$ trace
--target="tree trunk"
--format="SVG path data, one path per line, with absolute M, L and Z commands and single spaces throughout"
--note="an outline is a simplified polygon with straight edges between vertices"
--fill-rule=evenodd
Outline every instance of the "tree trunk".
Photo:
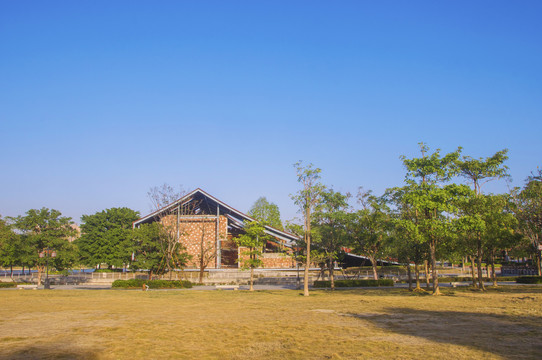
M 249 291 L 254 291 L 253 285 L 254 277 L 254 269 L 251 265 L 250 272 L 250 286 Z
M 538 250 L 537 251 L 537 274 L 538 276 L 542 276 L 542 251 Z
M 429 267 L 427 259 L 426 261 L 425 259 L 424 264 L 425 278 L 426 286 L 427 290 L 430 286 L 430 280 Z
M 330 278 L 331 290 L 335 290 L 334 272 L 334 269 L 333 258 L 329 258 L 328 263 L 329 261 L 329 272 Z
M 465 271 L 465 267 L 466 259 L 464 256 L 462 259 L 462 270 L 463 274 Z
M 417 291 L 421 290 L 420 279 L 420 274 L 419 267 L 418 263 L 415 263 L 415 272 L 416 282 L 416 286 L 415 290 Z
M 472 255 L 470 258 L 471 264 L 472 282 L 473 287 L 477 287 L 476 276 L 475 269 L 474 258 Z
M 204 272 L 205 268 L 200 264 L 199 278 L 199 282 L 200 284 L 203 283 Z
M 373 276 L 374 280 L 378 280 L 377 263 L 375 257 L 369 256 L 370 260 L 372 264 Z
M 310 235 L 310 208 L 306 208 L 305 223 L 306 227 L 305 225 L 306 232 L 305 236 L 306 240 L 306 260 L 304 272 L 304 296 L 309 296 L 309 289 L 308 285 L 309 279 L 310 255 L 311 236 Z
M 37 265 L 38 275 L 37 285 L 40 286 L 42 283 L 43 267 L 43 265 Z
M 433 282 L 433 295 L 437 296 L 440 295 L 440 292 L 438 280 L 438 276 L 436 262 L 436 240 L 432 239 L 430 243 L 431 261 L 432 272 Z
M 478 236 L 477 247 L 477 260 L 478 278 L 478 282 L 479 286 L 478 286 L 481 291 L 485 291 L 485 288 L 483 280 L 482 259 L 482 245 L 480 236 Z
M 408 278 L 409 291 L 411 291 L 413 290 L 412 281 L 412 275 L 411 268 L 409 263 L 407 263 L 407 267 L 406 265 Z
M 492 251 L 491 256 L 491 262 L 492 276 L 493 286 L 496 287 L 498 286 L 496 277 L 495 264 L 495 251 Z

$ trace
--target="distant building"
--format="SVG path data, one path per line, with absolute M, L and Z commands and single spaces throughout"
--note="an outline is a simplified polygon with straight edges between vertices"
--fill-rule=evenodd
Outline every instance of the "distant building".
M 238 260 L 242 255 L 244 249 L 237 246 L 234 239 L 242 234 L 245 223 L 256 220 L 235 209 L 198 188 L 172 203 L 158 210 L 139 219 L 132 224 L 134 228 L 146 223 L 160 222 L 177 235 L 178 241 L 182 243 L 189 255 L 193 257 L 188 267 L 199 268 L 197 258 L 203 248 L 214 257 L 208 268 L 239 268 Z M 294 243 L 299 239 L 296 235 L 266 225 L 265 232 L 274 239 L 265 245 L 262 258 L 265 268 L 295 268 L 295 262 L 292 256 Z

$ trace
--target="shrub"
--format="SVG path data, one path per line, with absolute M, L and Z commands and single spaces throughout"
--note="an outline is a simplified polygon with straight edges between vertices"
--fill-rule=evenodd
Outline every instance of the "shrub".
M 0 282 L 0 288 L 15 288 L 17 285 L 17 283 L 13 282 Z
M 120 288 L 137 289 L 141 289 L 145 283 L 151 289 L 157 289 L 180 288 L 191 288 L 193 284 L 189 281 L 185 280 L 180 281 L 178 280 L 155 280 L 133 279 L 128 280 L 115 280 L 112 285 L 112 288 Z
M 527 284 L 542 284 L 542 276 L 521 276 L 516 278 L 516 283 Z
M 363 279 L 358 279 L 354 280 L 339 280 L 335 281 L 335 287 L 367 287 L 388 286 L 393 286 L 394 284 L 393 279 L 381 279 L 377 280 Z M 314 288 L 329 288 L 331 285 L 331 281 L 314 281 Z

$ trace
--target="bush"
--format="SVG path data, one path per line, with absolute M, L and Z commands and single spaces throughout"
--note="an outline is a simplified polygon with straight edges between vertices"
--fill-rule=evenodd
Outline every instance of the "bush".
M 521 276 L 516 278 L 516 283 L 527 284 L 542 284 L 542 276 Z
M 355 280 L 339 280 L 335 281 L 335 287 L 367 287 L 388 286 L 393 286 L 394 284 L 393 279 L 381 279 L 377 280 L 363 279 L 359 279 Z M 331 285 L 331 281 L 314 281 L 314 288 L 329 288 Z
M 185 280 L 181 281 L 177 280 L 155 280 L 133 279 L 128 280 L 115 280 L 112 285 L 112 288 L 118 288 L 139 289 L 143 288 L 144 283 L 151 289 L 161 289 L 184 288 L 191 288 L 193 284 L 189 281 Z
M 13 282 L 0 282 L 0 288 L 13 288 L 17 287 L 17 283 Z

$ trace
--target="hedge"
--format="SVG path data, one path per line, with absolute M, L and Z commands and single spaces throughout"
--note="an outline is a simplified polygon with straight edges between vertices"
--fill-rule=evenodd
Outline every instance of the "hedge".
M 13 282 L 0 282 L 0 288 L 13 288 L 17 287 L 17 283 Z
M 394 280 L 390 279 L 370 280 L 368 279 L 359 279 L 355 280 L 335 280 L 335 287 L 367 287 L 388 286 L 394 286 Z M 314 288 L 327 288 L 331 287 L 331 281 L 314 281 Z
M 145 283 L 149 288 L 154 289 L 182 288 L 191 288 L 193 284 L 189 281 L 185 280 L 181 281 L 177 280 L 155 280 L 133 279 L 128 280 L 115 280 L 112 285 L 112 288 L 138 288 L 141 289 Z
M 542 284 L 542 276 L 521 276 L 516 279 L 516 283 L 527 284 Z

